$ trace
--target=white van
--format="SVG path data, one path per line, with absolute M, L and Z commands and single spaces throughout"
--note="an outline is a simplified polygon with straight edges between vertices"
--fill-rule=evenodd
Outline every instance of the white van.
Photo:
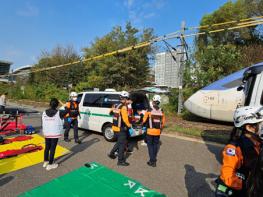
M 91 91 L 89 92 L 82 92 L 78 94 L 79 109 L 81 118 L 79 118 L 78 125 L 79 128 L 84 129 L 100 132 L 102 132 L 104 136 L 107 141 L 115 141 L 112 129 L 112 116 L 110 115 L 110 111 L 111 107 L 115 104 L 120 103 L 120 92 L 100 91 L 97 92 Z M 133 101 L 132 108 L 136 110 L 137 109 L 143 109 L 145 110 L 149 108 L 149 103 L 147 98 L 145 94 L 138 92 L 131 92 L 131 98 Z

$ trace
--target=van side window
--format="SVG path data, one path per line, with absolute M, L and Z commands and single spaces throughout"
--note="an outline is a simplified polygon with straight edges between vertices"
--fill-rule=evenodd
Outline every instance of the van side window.
M 83 106 L 96 107 L 101 107 L 101 100 L 103 97 L 103 95 L 101 94 L 86 94 L 84 99 Z
M 261 101 L 260 99 L 260 104 L 263 105 L 263 92 L 262 90 Z
M 115 104 L 120 103 L 120 99 L 118 94 L 105 94 L 102 100 L 102 106 L 100 107 L 106 108 L 110 108 Z

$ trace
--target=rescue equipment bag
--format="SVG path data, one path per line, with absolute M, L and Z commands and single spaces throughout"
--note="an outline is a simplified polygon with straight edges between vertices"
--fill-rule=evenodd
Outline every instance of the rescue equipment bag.
M 0 159 L 3 159 L 11 157 L 17 156 L 21 154 L 33 152 L 38 151 L 43 149 L 43 147 L 42 146 L 38 146 L 34 144 L 29 144 L 24 146 L 20 149 L 6 150 L 7 151 L 0 152 Z
M 1 143 L 1 139 L 0 142 L 0 144 L 8 144 L 14 142 L 22 141 L 26 141 L 31 139 L 34 137 L 30 136 L 19 136 L 12 138 L 8 139 L 4 139 Z

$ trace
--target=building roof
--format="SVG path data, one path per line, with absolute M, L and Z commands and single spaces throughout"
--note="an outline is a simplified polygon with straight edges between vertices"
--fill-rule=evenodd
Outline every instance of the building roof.
M 27 66 L 23 66 L 14 70 L 13 69 L 13 74 L 17 74 L 22 72 L 30 70 L 32 67 L 32 65 L 25 65 Z
M 0 60 L 0 75 L 4 75 L 8 74 L 10 69 L 10 65 L 13 63 L 11 62 Z

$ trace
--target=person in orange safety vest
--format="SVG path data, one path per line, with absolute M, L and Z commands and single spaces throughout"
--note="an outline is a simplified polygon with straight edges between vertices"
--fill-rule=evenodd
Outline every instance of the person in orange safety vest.
M 67 102 L 65 106 L 65 112 L 66 114 L 64 118 L 64 124 L 65 128 L 64 137 L 64 141 L 69 142 L 70 142 L 69 136 L 69 132 L 71 125 L 73 125 L 74 135 L 75 143 L 76 143 L 80 144 L 81 142 L 78 137 L 78 116 L 80 117 L 79 109 L 79 105 L 77 101 L 77 96 L 79 95 L 75 92 L 71 92 L 70 95 L 70 101 Z
M 124 154 L 126 146 L 127 148 L 128 138 L 128 131 L 131 126 L 131 123 L 129 122 L 128 113 L 128 109 L 127 104 L 128 106 L 129 93 L 125 91 L 121 91 L 120 97 L 121 103 L 113 108 L 112 110 L 113 116 L 112 130 L 113 130 L 117 139 L 117 141 L 108 156 L 112 159 L 116 158 L 115 157 L 115 152 L 118 151 L 118 161 L 117 165 L 124 166 L 128 166 L 129 164 L 128 162 L 127 164 Z
M 165 122 L 165 116 L 163 111 L 159 106 L 161 101 L 161 97 L 159 95 L 155 95 L 153 98 L 152 105 L 153 103 L 152 109 L 148 110 L 145 114 L 143 118 L 143 124 L 147 127 L 146 140 L 150 159 L 147 163 L 149 166 L 156 167 L 157 157 L 158 148 L 160 139 L 161 132 L 164 126 Z
M 231 135 L 230 141 L 223 150 L 222 155 L 223 159 L 220 176 L 217 180 L 216 197 L 246 197 L 248 192 L 247 191 L 247 182 L 254 168 L 259 155 L 262 144 L 263 130 L 263 107 L 253 107 L 247 106 L 236 109 L 234 116 L 234 123 L 235 127 Z

